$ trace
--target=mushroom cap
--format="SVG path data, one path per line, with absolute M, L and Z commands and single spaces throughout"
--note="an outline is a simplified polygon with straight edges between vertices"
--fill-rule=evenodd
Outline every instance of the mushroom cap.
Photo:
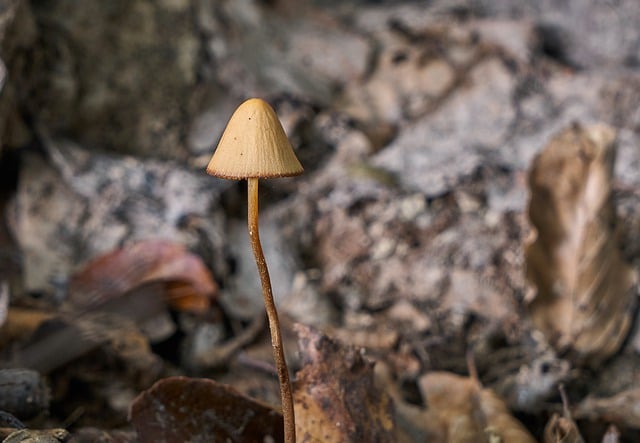
M 298 160 L 279 120 L 273 108 L 266 101 L 256 98 L 252 98 L 241 104 L 232 115 L 222 135 L 219 143 L 207 167 L 206 172 L 211 175 L 229 179 L 262 178 L 282 177 L 298 175 L 303 172 L 303 168 Z

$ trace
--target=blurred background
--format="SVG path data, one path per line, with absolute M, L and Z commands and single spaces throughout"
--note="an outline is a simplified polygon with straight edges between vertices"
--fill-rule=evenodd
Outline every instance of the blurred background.
M 315 326 L 387 363 L 409 403 L 422 404 L 415 382 L 421 374 L 435 369 L 467 373 L 467 349 L 474 349 L 480 380 L 498 391 L 537 436 L 550 413 L 543 402 L 560 404 L 557 383 L 572 379 L 576 402 L 589 393 L 608 395 L 621 391 L 610 380 L 634 387 L 640 376 L 635 369 L 640 340 L 632 331 L 625 364 L 575 379 L 560 356 L 532 349 L 523 307 L 527 291 L 522 245 L 531 231 L 525 216 L 528 196 L 526 173 L 532 160 L 553 135 L 573 123 L 605 122 L 618 132 L 615 182 L 623 257 L 637 268 L 640 257 L 640 7 L 638 0 L 355 1 L 269 0 L 1 0 L 0 5 L 0 204 L 4 217 L 0 238 L 0 279 L 7 284 L 11 305 L 53 309 L 67 302 L 71 280 L 91 259 L 138 242 L 160 240 L 182 245 L 201 260 L 217 287 L 206 321 L 178 320 L 156 342 L 155 357 L 185 373 L 217 371 L 245 392 L 277 403 L 277 386 L 270 380 L 265 389 L 246 385 L 246 374 L 228 374 L 233 358 L 198 368 L 193 356 L 234 337 L 263 312 L 260 288 L 246 233 L 245 184 L 208 177 L 203 171 L 232 112 L 247 97 L 262 97 L 274 106 L 306 171 L 302 177 L 264 181 L 261 192 L 262 237 L 295 368 L 293 321 Z M 544 378 L 544 387 L 531 394 L 518 371 L 524 366 Z M 64 418 L 74 407 L 64 405 L 70 394 L 59 388 L 56 415 Z M 108 404 L 113 423 L 123 424 L 126 405 Z M 252 358 L 270 361 L 263 342 Z M 141 388 L 135 383 L 125 389 L 130 397 Z M 594 435 L 601 435 L 605 422 L 596 421 Z M 521 402 L 524 391 L 534 400 Z

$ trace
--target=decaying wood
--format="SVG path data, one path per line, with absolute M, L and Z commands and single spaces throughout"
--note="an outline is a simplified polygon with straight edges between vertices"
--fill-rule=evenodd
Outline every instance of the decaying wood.
M 616 149 L 614 129 L 601 124 L 585 127 L 575 125 L 557 135 L 535 159 L 529 175 L 531 195 L 528 214 L 536 234 L 526 249 L 527 277 L 535 287 L 536 293 L 529 307 L 533 322 L 559 350 L 571 350 L 577 361 L 596 363 L 610 356 L 618 350 L 631 325 L 632 308 L 635 297 L 634 288 L 637 277 L 635 271 L 622 260 L 616 237 L 616 215 L 611 193 L 611 185 Z

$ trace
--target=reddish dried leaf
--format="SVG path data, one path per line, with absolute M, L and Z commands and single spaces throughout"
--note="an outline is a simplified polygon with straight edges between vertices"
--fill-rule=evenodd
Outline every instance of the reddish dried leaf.
M 364 360 L 359 350 L 353 347 L 342 346 L 312 328 L 300 325 L 296 325 L 304 367 L 297 373 L 294 391 L 297 441 L 302 443 L 307 442 L 395 442 L 394 434 L 393 407 L 390 397 L 376 388 L 373 375 L 373 364 Z
M 117 297 L 142 284 L 154 281 L 168 282 L 168 301 L 176 310 L 203 311 L 209 307 L 210 301 L 217 291 L 217 286 L 207 268 L 199 257 L 191 253 L 181 244 L 158 240 L 145 240 L 109 252 L 90 261 L 70 279 L 69 290 L 69 300 L 75 307 L 88 307 L 101 304 L 112 298 Z
M 474 443 L 500 441 L 514 443 L 535 443 L 534 439 L 522 425 L 521 423 L 511 416 L 504 402 L 491 390 L 482 388 L 476 380 L 445 372 L 432 372 L 420 378 L 419 385 L 428 407 L 428 411 L 436 416 L 443 424 L 447 430 L 447 443 Z
M 267 441 L 282 442 L 284 437 L 282 415 L 271 407 L 245 396 L 228 386 L 220 384 L 212 380 L 183 377 L 172 377 L 159 381 L 136 398 L 131 406 L 130 419 L 138 435 L 139 443 L 185 442 L 204 443 L 219 441 L 224 442 L 250 443 Z
M 637 277 L 634 269 L 623 261 L 619 248 L 615 231 L 616 217 L 611 188 L 616 147 L 614 130 L 604 125 L 585 127 L 575 125 L 556 136 L 534 161 L 529 176 L 531 195 L 529 217 L 535 229 L 535 237 L 526 250 L 527 276 L 537 291 L 529 307 L 533 322 L 559 350 L 572 349 L 577 361 L 595 364 L 610 356 L 618 350 L 631 325 L 632 307 L 636 296 L 633 290 Z

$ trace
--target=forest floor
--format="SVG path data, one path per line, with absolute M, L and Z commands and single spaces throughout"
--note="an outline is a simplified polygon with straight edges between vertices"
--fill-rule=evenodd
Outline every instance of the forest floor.
M 0 102 L 0 206 L 5 218 L 0 234 L 0 335 L 3 367 L 0 379 L 0 431 L 3 438 L 18 429 L 67 429 L 73 441 L 260 441 L 267 435 L 280 439 L 279 399 L 260 286 L 246 229 L 246 183 L 211 178 L 203 171 L 233 110 L 247 97 L 262 97 L 274 107 L 306 171 L 302 176 L 260 181 L 261 233 L 283 327 L 287 357 L 294 384 L 300 441 L 568 442 L 637 441 L 640 433 L 640 333 L 636 306 L 640 243 L 640 5 L 635 0 L 505 1 L 182 1 L 44 2 L 11 0 L 0 14 L 2 76 Z M 66 441 L 67 433 L 44 431 L 35 441 Z

